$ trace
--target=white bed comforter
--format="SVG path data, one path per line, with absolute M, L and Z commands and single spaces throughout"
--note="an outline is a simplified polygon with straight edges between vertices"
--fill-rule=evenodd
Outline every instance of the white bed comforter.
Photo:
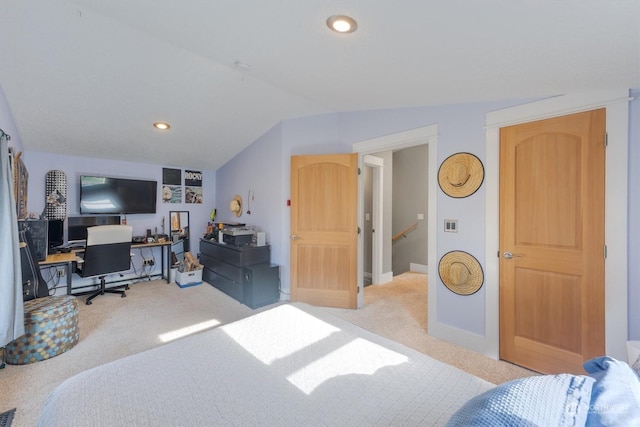
M 283 426 L 300 426 L 443 425 L 456 410 L 472 397 L 494 386 L 490 383 L 335 317 L 309 305 L 297 303 L 282 305 L 239 321 L 167 344 L 161 347 L 124 358 L 84 372 L 65 381 L 51 393 L 40 415 L 40 426 Z

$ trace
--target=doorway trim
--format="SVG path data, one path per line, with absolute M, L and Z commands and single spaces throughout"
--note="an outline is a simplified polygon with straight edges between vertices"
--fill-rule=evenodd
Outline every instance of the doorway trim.
M 626 360 L 627 322 L 627 194 L 628 179 L 627 168 L 629 104 L 630 99 L 628 89 L 559 96 L 487 113 L 486 118 L 486 166 L 485 170 L 486 194 L 486 251 L 487 257 L 485 269 L 486 297 L 485 323 L 486 327 L 486 341 L 485 354 L 498 360 L 499 355 L 499 257 L 499 158 L 499 134 L 502 127 L 571 114 L 606 107 L 606 127 L 608 138 L 606 158 L 605 215 L 605 240 L 607 251 L 605 266 L 605 316 L 606 354 L 621 360 Z
M 363 141 L 357 142 L 352 145 L 352 152 L 359 153 L 359 167 L 363 169 L 365 156 L 379 152 L 397 150 L 424 144 L 428 144 L 428 207 L 427 214 L 428 240 L 427 245 L 428 249 L 428 276 L 436 278 L 436 268 L 437 232 L 436 228 L 437 220 L 436 216 L 437 212 L 437 151 L 438 125 L 434 124 Z M 361 232 L 358 241 L 358 286 L 360 291 L 358 295 L 358 308 L 362 307 L 364 297 L 363 284 L 364 249 L 364 237 Z M 362 231 L 364 227 L 363 219 L 364 215 L 364 189 L 363 174 L 359 176 L 358 195 L 358 225 Z M 436 311 L 436 296 L 435 287 L 428 287 L 428 297 L 429 313 Z M 385 248 L 384 241 L 380 251 L 380 261 L 382 261 Z M 384 233 L 382 220 L 379 234 L 381 239 Z M 372 270 L 382 271 L 382 266 L 372 266 Z M 385 250 L 390 251 L 391 241 Z M 382 210 L 382 200 L 380 204 Z
M 383 199 L 384 161 L 382 158 L 367 154 L 363 156 L 363 160 L 364 166 L 372 168 L 372 209 L 373 213 L 372 230 L 373 230 L 371 242 L 372 242 L 372 284 L 378 284 L 383 283 L 383 274 L 382 270 L 383 260 L 382 256 L 383 252 Z M 364 262 L 364 236 L 363 234 L 363 264 Z M 364 223 L 360 230 L 365 230 Z

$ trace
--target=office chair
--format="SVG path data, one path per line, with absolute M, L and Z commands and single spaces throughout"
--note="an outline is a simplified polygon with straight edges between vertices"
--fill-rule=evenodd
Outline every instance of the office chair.
M 86 298 L 86 304 L 90 305 L 95 297 L 109 293 L 116 293 L 126 298 L 125 290 L 129 289 L 129 284 L 106 288 L 106 276 L 109 274 L 122 272 L 130 269 L 132 236 L 132 227 L 125 225 L 102 225 L 87 228 L 87 243 L 84 251 L 83 262 L 78 264 L 78 274 L 82 277 L 98 277 L 100 281 L 100 288 Z

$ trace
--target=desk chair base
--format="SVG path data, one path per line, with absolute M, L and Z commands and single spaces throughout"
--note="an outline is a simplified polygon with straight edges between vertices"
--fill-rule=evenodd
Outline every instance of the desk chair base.
M 91 300 L 100 295 L 104 295 L 105 293 L 109 293 L 120 294 L 122 298 L 126 297 L 125 290 L 129 290 L 129 285 L 123 285 L 110 288 L 106 288 L 106 276 L 100 276 L 100 288 L 95 292 L 86 298 L 86 305 L 91 305 L 92 301 Z M 124 290 L 120 289 L 124 287 Z

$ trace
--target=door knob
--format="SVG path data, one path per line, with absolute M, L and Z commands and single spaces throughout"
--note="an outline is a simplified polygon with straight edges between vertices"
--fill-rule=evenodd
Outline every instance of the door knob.
M 290 236 L 291 240 L 297 240 L 297 236 L 298 235 L 294 234 Z
M 503 253 L 503 257 L 506 259 L 511 259 L 513 258 L 513 254 L 510 252 L 507 251 Z

